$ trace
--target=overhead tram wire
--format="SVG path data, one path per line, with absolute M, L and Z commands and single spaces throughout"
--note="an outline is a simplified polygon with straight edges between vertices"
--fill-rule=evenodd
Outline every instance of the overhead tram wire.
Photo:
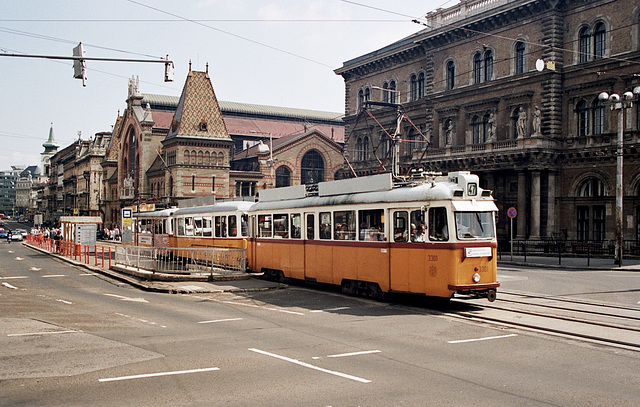
M 202 26 L 206 28 L 232 36 L 236 38 L 256 44 L 291 56 L 301 59 L 329 68 L 333 70 L 334 67 L 325 63 L 308 58 L 301 55 L 272 46 L 240 35 L 205 24 L 194 19 L 190 19 L 143 3 L 133 0 L 127 0 L 130 2 L 153 10 L 162 13 Z

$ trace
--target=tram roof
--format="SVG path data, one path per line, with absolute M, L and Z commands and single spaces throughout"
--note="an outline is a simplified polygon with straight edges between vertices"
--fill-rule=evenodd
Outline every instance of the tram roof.
M 359 193 L 350 193 L 328 196 L 312 196 L 299 199 L 283 200 L 279 201 L 257 202 L 251 210 L 268 210 L 294 208 L 316 207 L 346 205 L 384 203 L 411 203 L 422 204 L 433 201 L 461 201 L 474 202 L 474 204 L 460 205 L 459 210 L 470 211 L 496 211 L 497 207 L 490 196 L 485 197 L 480 194 L 473 199 L 454 197 L 454 191 L 459 190 L 461 185 L 453 182 L 445 182 L 431 183 L 427 182 L 418 185 L 398 187 L 390 190 Z
M 182 208 L 179 209 L 174 212 L 174 216 L 216 212 L 243 211 L 248 211 L 255 203 L 251 201 L 227 201 L 211 205 Z
M 134 211 L 133 216 L 137 218 L 143 218 L 164 217 L 168 217 L 172 215 L 176 210 L 177 212 L 177 208 L 166 208 L 168 209 L 156 210 L 158 211 L 140 212 L 135 212 Z

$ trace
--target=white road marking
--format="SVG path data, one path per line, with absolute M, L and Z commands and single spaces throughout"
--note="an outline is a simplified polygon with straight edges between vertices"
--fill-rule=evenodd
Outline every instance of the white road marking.
M 480 338 L 461 340 L 449 341 L 447 342 L 451 344 L 463 343 L 481 341 L 489 340 L 498 339 L 517 336 L 517 334 L 510 334 L 506 335 Z
M 210 320 L 206 321 L 202 321 L 196 322 L 199 324 L 204 324 L 221 322 L 236 321 L 242 320 L 242 318 L 230 318 L 228 319 Z
M 42 268 L 35 267 L 31 267 L 30 270 L 33 271 L 40 271 L 41 269 Z
M 66 277 L 66 275 L 61 274 L 58 274 L 54 275 L 45 275 L 41 276 L 44 278 L 59 277 Z
M 67 331 L 62 331 L 42 332 L 27 333 L 19 334 L 8 334 L 7 336 L 11 337 L 26 336 L 35 336 L 42 335 L 59 334 L 76 333 L 80 333 L 83 331 L 71 330 L 65 330 Z
M 16 257 L 15 260 L 20 261 L 24 259 L 20 257 Z
M 29 277 L 27 276 L 10 276 L 8 277 L 0 277 L 0 280 L 19 279 L 26 279 Z
M 143 298 L 134 298 L 126 297 L 118 295 L 112 294 L 103 294 L 106 296 L 117 298 L 124 301 L 141 302 L 147 303 L 148 301 Z
M 350 375 L 343 373 L 322 368 L 294 359 L 261 350 L 253 348 L 249 348 L 248 350 L 254 352 L 279 359 L 305 367 L 316 370 L 326 373 L 363 383 L 371 383 L 371 380 L 366 379 Z
M 157 325 L 159 324 L 157 322 L 149 321 L 144 319 L 132 317 L 132 316 L 120 313 L 114 313 L 117 315 L 132 319 L 137 321 L 145 323 L 151 325 Z M 160 327 L 165 328 L 167 327 L 164 325 L 159 325 Z
M 178 371 L 164 372 L 145 374 L 118 377 L 98 379 L 99 382 L 106 382 L 126 380 L 163 376 L 174 375 L 186 374 L 204 372 L 212 371 L 216 371 L 220 370 L 218 367 L 208 368 L 197 369 Z
M 4 282 L 1 284 L 6 287 L 11 289 L 15 289 L 17 290 L 18 288 L 8 283 Z
M 370 351 L 350 352 L 352 353 L 337 354 L 325 356 L 328 358 L 334 358 L 347 357 L 361 355 L 368 354 L 379 353 L 382 351 L 378 350 L 370 350 Z M 311 358 L 315 360 L 322 359 L 322 357 L 313 357 Z
M 57 302 L 60 302 L 70 305 L 74 304 L 72 302 L 60 299 L 56 299 Z
M 318 313 L 334 311 L 349 309 L 351 307 L 338 307 L 334 308 L 319 310 L 313 310 L 309 312 L 313 313 Z
M 256 308 L 268 310 L 272 311 L 276 311 L 286 313 L 297 315 L 304 315 L 303 313 L 292 311 L 275 308 L 268 307 L 255 305 L 253 304 L 247 304 L 238 302 L 230 301 L 220 301 L 220 302 L 234 305 L 238 305 Z

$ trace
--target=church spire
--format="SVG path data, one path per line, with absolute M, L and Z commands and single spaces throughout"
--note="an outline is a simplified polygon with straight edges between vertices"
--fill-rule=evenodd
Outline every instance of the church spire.
M 46 148 L 45 149 L 44 153 L 47 153 L 58 150 L 59 144 L 55 142 L 54 137 L 53 127 L 53 123 L 51 123 L 51 125 L 49 133 L 48 140 L 44 143 L 41 145 Z

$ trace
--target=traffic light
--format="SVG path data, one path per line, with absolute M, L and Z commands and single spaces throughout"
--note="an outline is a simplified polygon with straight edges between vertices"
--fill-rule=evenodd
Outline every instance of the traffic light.
M 82 41 L 77 46 L 73 48 L 73 57 L 78 59 L 74 59 L 73 63 L 74 71 L 74 78 L 78 79 L 82 79 L 83 84 L 86 88 L 86 61 L 80 58 L 85 57 L 85 52 L 83 48 Z
M 169 56 L 167 53 L 166 57 L 165 68 L 165 72 L 164 81 L 167 82 L 171 82 L 173 81 L 174 73 L 174 65 L 173 61 L 171 61 Z

